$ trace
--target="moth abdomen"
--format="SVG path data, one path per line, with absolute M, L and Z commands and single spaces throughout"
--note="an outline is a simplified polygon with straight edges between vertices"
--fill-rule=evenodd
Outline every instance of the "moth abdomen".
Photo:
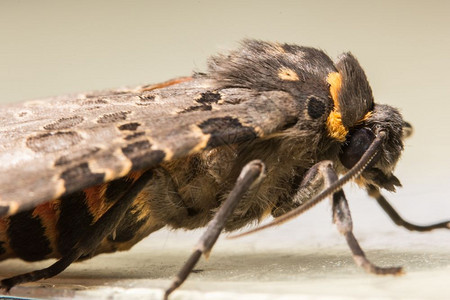
M 139 173 L 131 173 L 129 176 L 107 183 L 88 188 L 39 205 L 33 209 L 20 212 L 12 216 L 0 219 L 0 259 L 12 258 L 16 257 L 28 261 L 36 261 L 51 258 L 59 258 L 69 252 L 73 247 L 77 247 L 77 242 L 90 232 L 91 228 L 120 197 L 135 180 L 139 177 Z M 145 226 L 150 227 L 161 228 L 149 222 L 150 213 L 142 197 L 136 199 L 119 225 L 112 234 L 105 238 L 102 242 L 90 256 L 105 252 L 128 249 L 142 238 L 136 240 L 136 236 L 141 236 Z
M 58 210 L 55 206 L 54 200 L 46 203 L 42 204 L 31 210 L 27 210 L 6 218 L 1 218 L 0 236 L 2 249 L 0 259 L 12 258 L 16 257 L 28 261 L 35 261 L 57 256 L 57 251 L 55 235 L 56 235 L 56 223 L 58 214 Z

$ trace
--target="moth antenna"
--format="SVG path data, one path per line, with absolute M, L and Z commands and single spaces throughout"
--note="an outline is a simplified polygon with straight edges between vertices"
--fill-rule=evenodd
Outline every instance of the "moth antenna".
M 227 238 L 232 239 L 249 235 L 276 225 L 279 225 L 292 219 L 300 215 L 334 193 L 339 190 L 348 182 L 361 174 L 366 168 L 378 152 L 379 148 L 387 134 L 383 131 L 379 131 L 370 146 L 355 165 L 345 174 L 338 180 L 332 183 L 320 193 L 307 201 L 300 206 L 264 225 L 255 228 L 245 232 L 227 237 Z

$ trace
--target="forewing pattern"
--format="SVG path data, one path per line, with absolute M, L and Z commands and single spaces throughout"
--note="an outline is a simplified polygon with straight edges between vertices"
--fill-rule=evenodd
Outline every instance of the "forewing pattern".
M 289 93 L 277 91 L 258 92 L 243 88 L 214 89 L 210 80 L 200 76 L 197 78 L 185 78 L 158 85 L 151 85 L 57 97 L 1 107 L 0 116 L 0 171 L 2 175 L 0 182 L 0 216 L 9 215 L 84 188 L 123 177 L 131 171 L 147 169 L 156 166 L 162 162 L 182 157 L 202 150 L 270 135 L 296 119 L 295 104 Z

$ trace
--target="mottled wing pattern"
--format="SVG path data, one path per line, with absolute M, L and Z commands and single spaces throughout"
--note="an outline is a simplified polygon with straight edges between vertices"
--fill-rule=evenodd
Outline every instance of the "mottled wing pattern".
M 203 78 L 183 78 L 168 83 L 116 90 L 58 97 L 50 99 L 30 101 L 20 104 L 1 107 L 0 115 L 0 216 L 9 215 L 38 204 L 84 188 L 121 177 L 133 170 L 139 170 L 153 167 L 164 161 L 182 157 L 188 154 L 225 144 L 238 142 L 268 135 L 295 121 L 294 99 L 285 92 L 257 92 L 243 88 L 213 89 L 210 80 Z

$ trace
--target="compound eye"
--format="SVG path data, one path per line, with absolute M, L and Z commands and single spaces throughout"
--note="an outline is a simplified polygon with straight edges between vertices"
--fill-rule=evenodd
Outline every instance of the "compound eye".
M 349 133 L 347 137 L 346 142 L 343 147 L 339 157 L 341 162 L 346 168 L 351 169 L 360 159 L 375 138 L 375 136 L 371 130 L 367 128 L 360 128 Z

